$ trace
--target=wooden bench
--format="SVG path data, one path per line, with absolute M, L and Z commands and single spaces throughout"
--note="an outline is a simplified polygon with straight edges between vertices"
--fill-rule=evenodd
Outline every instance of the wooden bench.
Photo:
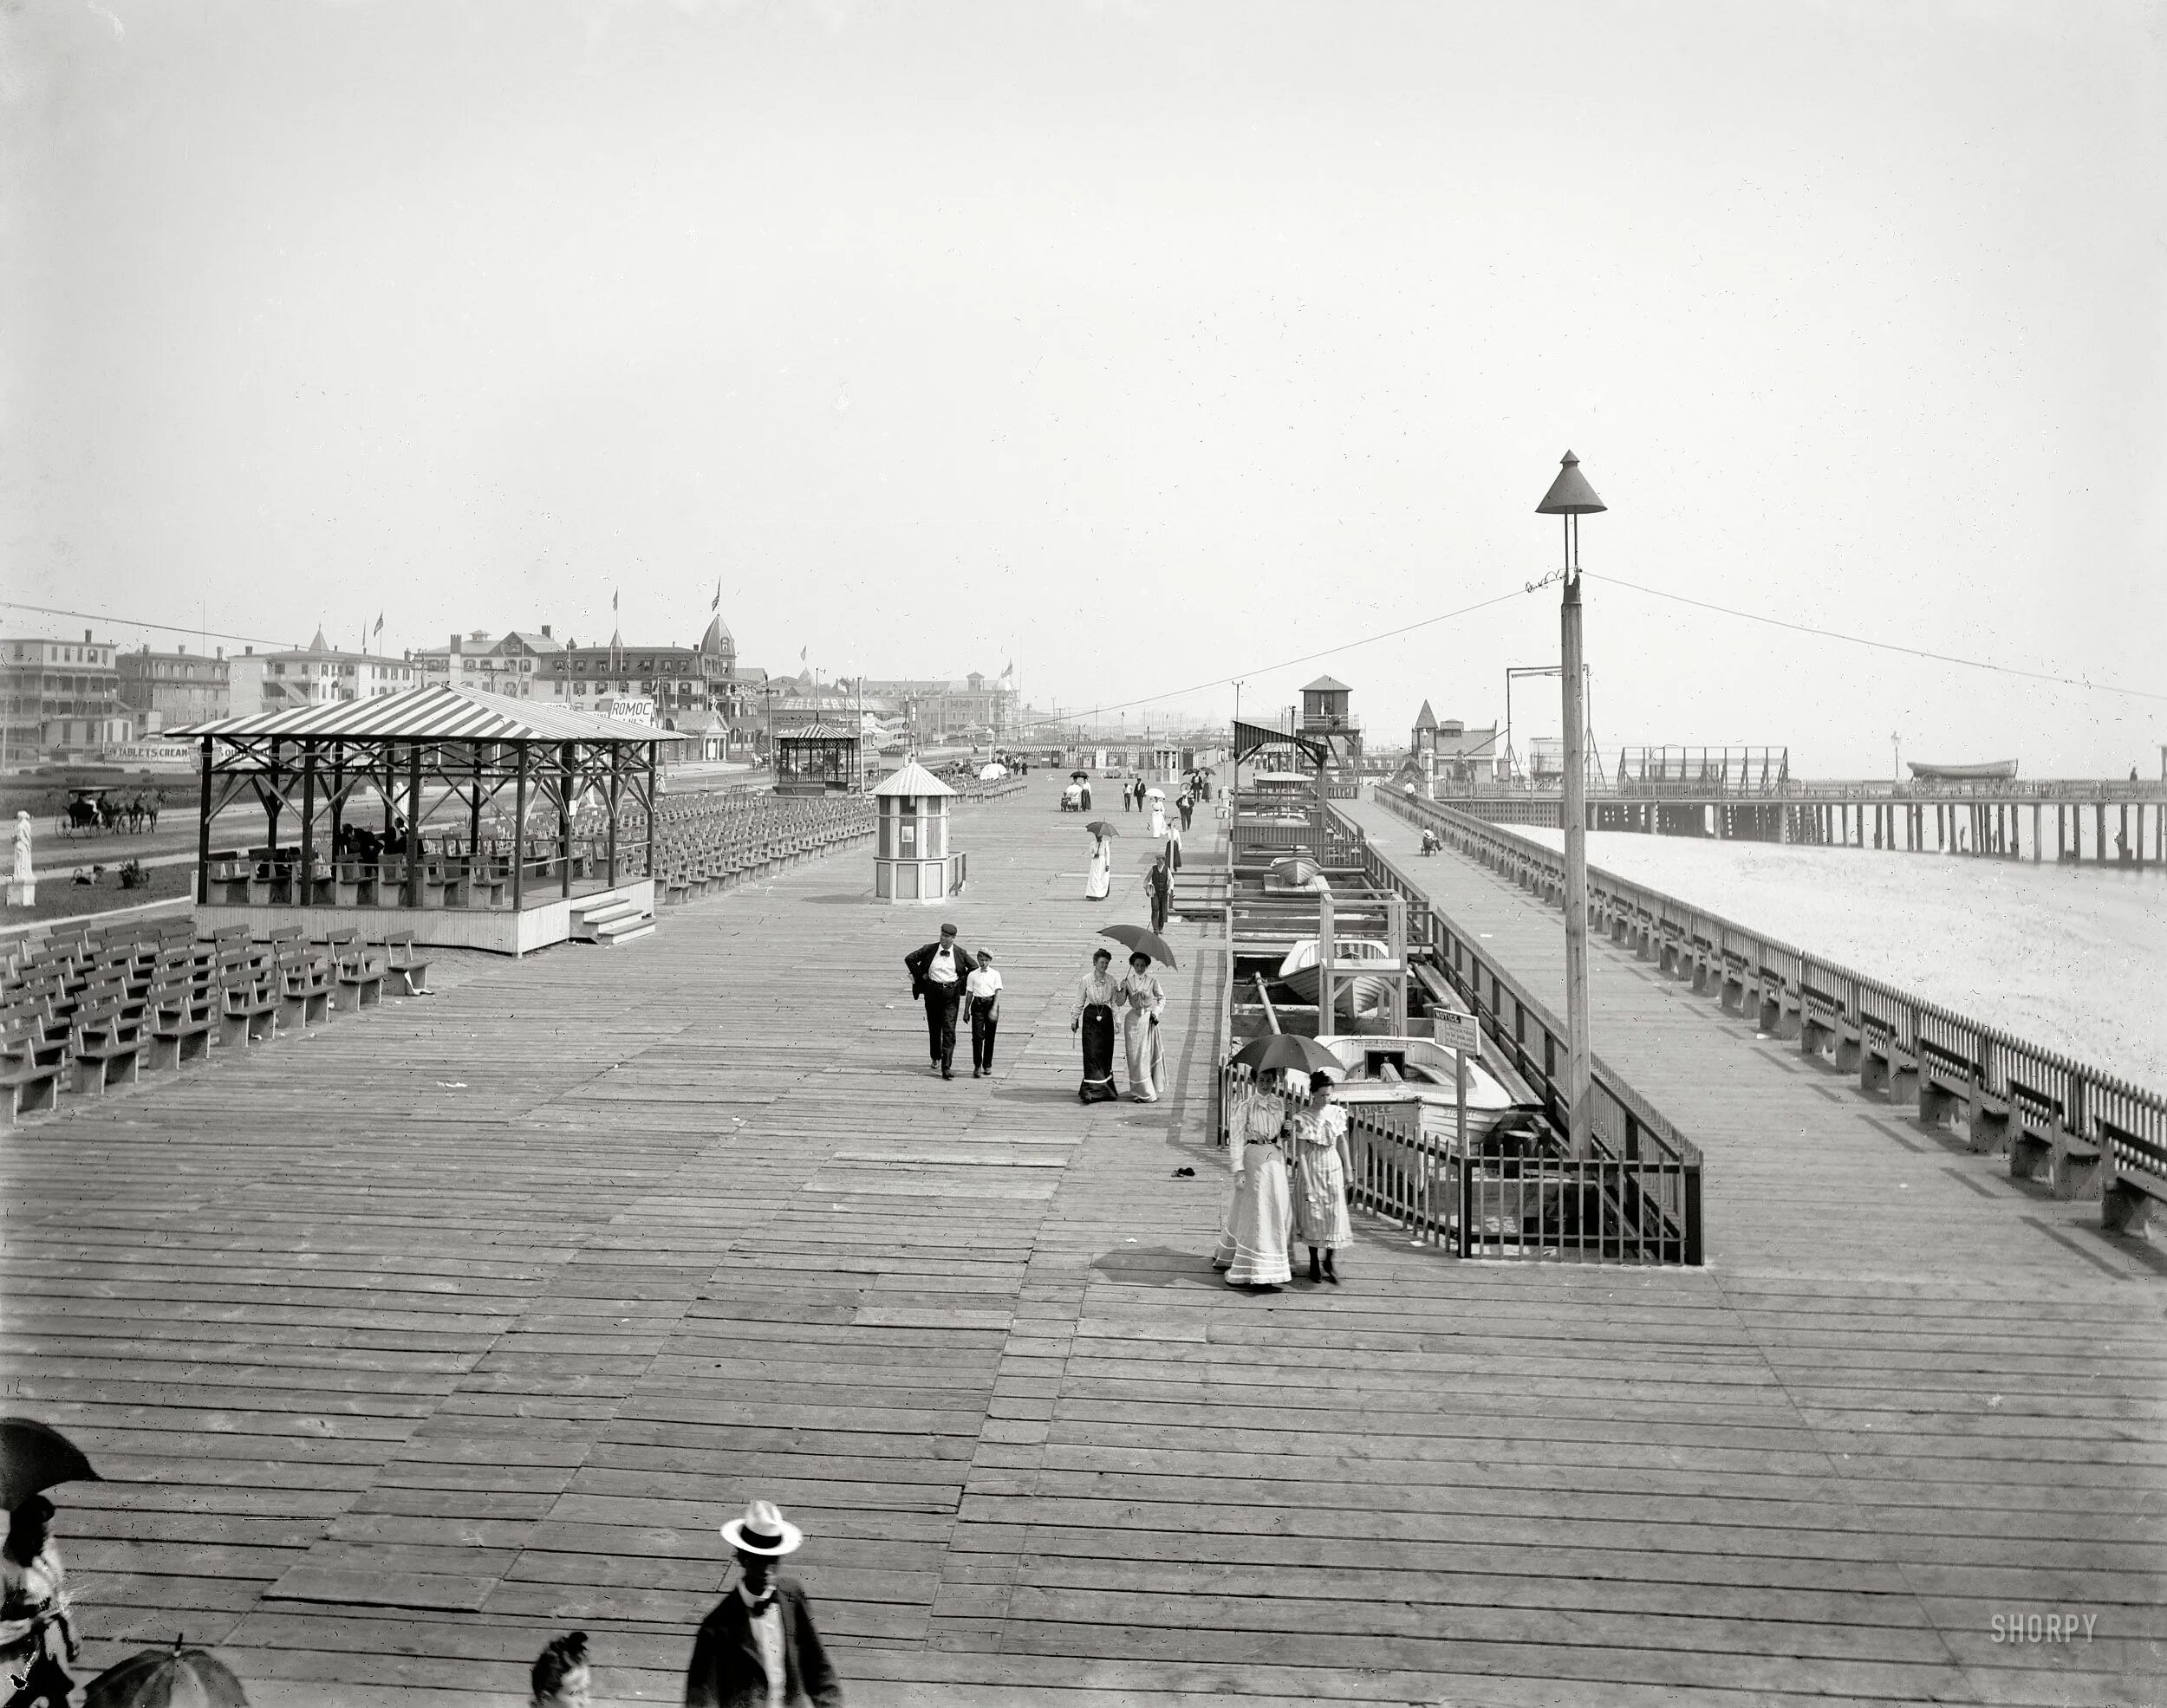
M 2107 1120 L 2099 1120 L 2102 1154 L 2102 1229 L 2114 1234 L 2142 1235 L 2154 1202 L 2167 1203 L 2167 1154 L 2141 1137 Z
M 136 1081 L 142 1047 L 136 1027 L 115 1010 L 88 1011 L 79 1017 L 71 1051 L 75 1070 L 75 1088 L 78 1094 L 102 1093 L 114 1084 L 128 1084 Z
M 285 951 L 278 959 L 277 969 L 283 1008 L 281 1018 L 290 1023 L 296 1018 L 303 1029 L 320 1023 L 329 1015 L 333 985 L 330 970 L 324 962 L 296 951 L 291 945 L 281 945 Z
M 157 1005 L 150 1028 L 146 1054 L 149 1067 L 176 1068 L 187 1062 L 207 1058 L 214 1029 L 215 1005 L 210 996 L 191 990 L 173 991 Z
M 352 1013 L 380 1003 L 385 969 L 374 955 L 359 946 L 341 951 L 336 964 L 336 974 L 340 999 L 337 1006 Z
M 385 983 L 393 984 L 395 993 L 411 997 L 427 996 L 426 977 L 428 962 L 417 957 L 412 930 L 389 933 L 385 938 L 368 946 L 383 950 L 386 957 L 383 964 Z
M 249 1044 L 274 1039 L 277 1034 L 280 1000 L 276 981 L 264 973 L 244 970 L 233 979 L 223 984 L 219 1036 L 221 1045 Z
M 60 1079 L 64 1070 L 62 1065 L 25 1061 L 0 1067 L 0 1097 L 3 1097 L 8 1126 L 20 1126 L 26 1115 L 49 1113 L 56 1108 Z
M 2012 1078 L 2008 1080 L 2009 1174 L 2012 1179 L 2040 1179 L 2041 1170 L 2056 1197 L 2066 1198 L 2089 1197 L 2098 1191 L 2101 1147 L 2069 1128 L 2062 1100 Z

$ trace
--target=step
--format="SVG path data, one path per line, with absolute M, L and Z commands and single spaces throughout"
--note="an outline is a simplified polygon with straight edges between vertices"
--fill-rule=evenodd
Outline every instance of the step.
M 624 896 L 591 904 L 576 904 L 571 910 L 571 935 L 576 940 L 595 941 L 613 926 L 645 919 L 647 915 L 638 902 Z
M 612 946 L 654 933 L 656 928 L 655 921 L 651 916 L 642 914 L 634 917 L 614 920 L 597 927 L 590 940 L 602 946 Z

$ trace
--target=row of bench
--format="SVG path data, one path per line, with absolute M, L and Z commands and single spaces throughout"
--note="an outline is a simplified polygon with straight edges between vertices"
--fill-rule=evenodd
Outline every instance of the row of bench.
M 262 942 L 251 941 L 246 926 L 231 926 L 198 939 L 189 919 L 179 918 L 15 946 L 0 961 L 0 1108 L 9 1126 L 57 1108 L 63 1089 L 82 1098 L 135 1081 L 143 1068 L 172 1068 L 320 1023 L 334 1012 L 374 1006 L 387 984 L 402 995 L 426 995 L 427 963 L 417 956 L 411 931 L 370 943 L 351 930 L 307 942 L 298 927 L 281 928 Z
M 2058 1197 L 2101 1199 L 2103 1228 L 2111 1232 L 2140 1232 L 2155 1203 L 2167 1203 L 2167 1147 L 2086 1101 L 2086 1076 L 2027 1049 L 2012 1063 L 1985 1029 L 1962 1023 L 1949 1028 L 1974 1042 L 1963 1049 L 1932 1038 L 1929 1006 L 1891 997 L 1890 1014 L 1876 1014 L 1858 996 L 1871 982 L 1829 970 L 1851 992 L 1816 984 L 1817 962 L 1786 950 L 1753 955 L 1605 883 L 1590 882 L 1588 925 L 1734 1012 L 1753 1017 L 1760 1031 L 1799 1042 L 1800 1050 L 1857 1076 L 1861 1092 L 1898 1108 L 1913 1108 L 1929 1127 L 1962 1121 L 1968 1146 L 1975 1153 L 2007 1154 L 2012 1179 L 2042 1179 Z M 1499 835 L 1462 839 L 1448 822 L 1437 827 L 1462 851 L 1555 905 L 1563 906 L 1563 880 L 1553 854 Z M 1429 820 L 1402 808 L 1399 815 Z M 1397 809 L 1388 790 L 1378 797 Z

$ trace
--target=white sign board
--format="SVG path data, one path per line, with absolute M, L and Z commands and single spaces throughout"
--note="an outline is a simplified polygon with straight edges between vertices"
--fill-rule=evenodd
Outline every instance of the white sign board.
M 1441 1046 L 1479 1058 L 1481 1054 L 1482 1032 L 1479 1021 L 1473 1014 L 1435 1009 L 1430 1016 L 1435 1041 Z

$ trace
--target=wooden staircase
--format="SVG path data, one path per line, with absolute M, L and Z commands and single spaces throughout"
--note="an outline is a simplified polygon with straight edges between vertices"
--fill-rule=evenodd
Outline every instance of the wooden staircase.
M 625 943 L 654 932 L 656 925 L 653 916 L 632 899 L 621 895 L 606 898 L 589 904 L 574 903 L 571 911 L 571 936 L 573 940 L 593 943 L 607 946 Z

